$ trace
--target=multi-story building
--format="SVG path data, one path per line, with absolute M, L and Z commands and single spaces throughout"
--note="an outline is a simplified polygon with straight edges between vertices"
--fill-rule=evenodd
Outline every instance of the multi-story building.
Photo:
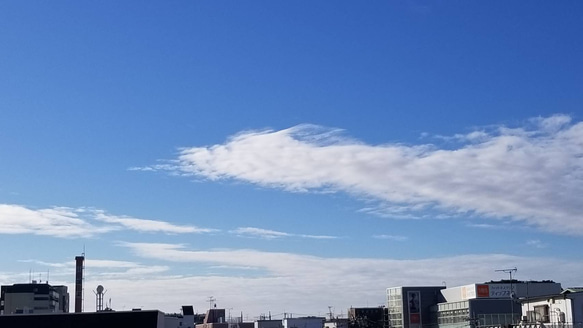
M 18 284 L 1 286 L 0 293 L 0 314 L 8 315 L 8 314 L 43 313 L 69 313 L 69 296 L 67 286 L 52 286 L 47 283 L 37 283 L 33 281 L 33 283 L 27 284 Z
M 492 281 L 487 283 L 465 285 L 441 290 L 444 302 L 435 305 L 432 310 L 434 321 L 440 328 L 475 327 L 495 327 L 519 323 L 521 316 L 520 298 L 557 294 L 561 292 L 561 285 L 552 281 L 528 282 L 513 280 L 504 280 L 496 282 Z
M 444 286 L 422 287 L 396 287 L 387 289 L 387 305 L 390 328 L 445 328 L 478 327 L 497 327 L 519 323 L 522 316 L 520 301 L 524 299 L 531 299 L 543 296 L 560 294 L 562 290 L 560 284 L 550 281 L 536 282 L 532 281 L 526 282 L 514 280 L 501 281 L 467 285 L 450 288 Z
M 394 328 L 417 328 L 426 327 L 433 322 L 431 315 L 430 309 L 437 304 L 444 301 L 441 292 L 446 286 L 425 286 L 413 287 L 409 286 L 407 287 L 393 287 L 387 289 L 387 306 L 389 327 Z

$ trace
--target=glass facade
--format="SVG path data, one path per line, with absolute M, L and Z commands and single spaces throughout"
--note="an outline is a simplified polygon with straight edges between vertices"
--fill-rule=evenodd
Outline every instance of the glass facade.
M 394 328 L 403 328 L 403 295 L 401 287 L 387 289 L 387 307 L 388 311 L 389 327 Z
M 437 315 L 437 322 L 440 327 L 446 327 L 444 326 L 454 327 L 467 326 L 470 318 L 469 313 L 469 301 L 461 301 L 459 302 L 441 303 L 436 306 L 437 310 L 436 317 Z

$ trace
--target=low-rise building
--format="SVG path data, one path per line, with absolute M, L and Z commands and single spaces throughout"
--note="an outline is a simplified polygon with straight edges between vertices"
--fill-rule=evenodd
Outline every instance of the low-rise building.
M 522 317 L 521 326 L 529 328 L 534 327 L 559 328 L 583 328 L 583 288 L 567 288 L 558 294 L 534 297 L 521 298 L 522 304 Z
M 0 287 L 0 314 L 6 315 L 11 314 L 51 313 L 69 313 L 69 295 L 67 286 L 53 286 L 46 283 L 37 283 L 33 281 L 33 283 L 23 284 L 5 285 Z
M 281 320 L 275 320 L 261 319 L 254 322 L 254 328 L 283 328 L 283 321 Z
M 388 312 L 386 307 L 376 307 L 352 308 L 348 309 L 348 324 L 350 328 L 384 328 L 388 325 L 387 318 Z
M 321 317 L 309 316 L 310 317 L 287 318 L 283 318 L 283 328 L 324 328 L 325 317 Z

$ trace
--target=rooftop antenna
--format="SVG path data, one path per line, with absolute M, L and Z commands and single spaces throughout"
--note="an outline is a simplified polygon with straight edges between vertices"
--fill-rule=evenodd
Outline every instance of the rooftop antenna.
M 508 273 L 509 275 L 510 280 L 512 283 L 512 273 L 515 272 L 513 273 L 517 272 L 517 268 L 515 266 L 514 268 L 506 269 L 499 269 L 494 271 L 497 272 L 501 272 Z
M 212 309 L 214 307 L 216 307 L 216 299 L 212 296 L 210 296 L 207 301 L 209 302 L 209 308 Z
M 509 274 L 510 282 L 510 293 L 509 293 L 511 304 L 511 324 L 514 324 L 514 299 L 513 284 L 512 286 L 513 281 L 512 276 L 513 272 L 517 272 L 517 268 L 515 267 L 513 268 L 507 269 L 503 269 L 495 270 L 495 272 L 502 272 L 507 273 Z

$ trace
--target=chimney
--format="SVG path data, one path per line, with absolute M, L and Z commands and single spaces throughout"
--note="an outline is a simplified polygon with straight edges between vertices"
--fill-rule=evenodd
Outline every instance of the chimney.
M 76 264 L 75 287 L 75 313 L 79 313 L 83 311 L 83 281 L 84 259 L 84 255 L 75 257 Z

